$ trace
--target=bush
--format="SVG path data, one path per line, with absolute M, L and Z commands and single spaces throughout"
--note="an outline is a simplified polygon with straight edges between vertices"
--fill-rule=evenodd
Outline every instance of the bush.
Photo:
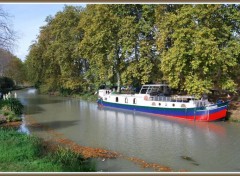
M 24 107 L 18 99 L 14 98 L 8 98 L 10 99 L 2 100 L 0 102 L 0 109 L 1 109 L 3 113 L 9 113 L 11 111 L 16 115 L 21 115 L 23 113 L 23 109 Z
M 0 77 L 0 88 L 1 92 L 5 94 L 6 93 L 7 93 L 10 89 L 11 91 L 14 86 L 14 82 L 11 78 L 5 77 Z

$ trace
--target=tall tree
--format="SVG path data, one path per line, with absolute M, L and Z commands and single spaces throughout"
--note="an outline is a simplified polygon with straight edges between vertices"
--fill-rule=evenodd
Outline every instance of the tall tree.
M 5 50 L 0 48 L 0 76 L 5 76 L 8 64 L 10 63 L 13 57 L 13 54 L 12 56 L 11 52 Z
M 114 5 L 88 5 L 83 18 L 79 23 L 79 27 L 83 32 L 84 37 L 83 38 L 79 45 L 79 52 L 82 57 L 87 58 L 90 65 L 90 69 L 91 75 L 96 83 L 97 86 L 107 82 L 107 81 L 116 79 L 118 90 L 119 93 L 122 82 L 121 75 L 123 70 L 125 66 L 125 60 L 129 58 L 131 52 L 128 50 L 133 48 L 129 47 L 133 42 L 133 35 L 132 26 L 134 18 L 127 15 L 125 18 L 120 18 L 114 11 Z
M 240 13 L 238 5 L 183 5 L 176 7 L 172 10 L 166 11 L 162 4 L 156 11 L 156 16 L 158 31 L 158 47 L 161 54 L 161 69 L 164 74 L 164 78 L 169 82 L 171 87 L 175 88 L 179 88 L 191 94 L 200 95 L 203 93 L 208 93 L 210 89 L 214 88 L 234 91 L 236 85 L 231 71 L 237 67 L 237 57 L 239 57 L 240 48 L 239 33 L 239 25 Z
M 31 80 L 41 86 L 43 91 L 54 91 L 64 89 L 76 90 L 80 88 L 82 84 L 83 80 L 81 73 L 83 63 L 81 58 L 77 54 L 77 45 L 80 39 L 80 35 L 77 29 L 78 24 L 80 19 L 81 8 L 70 6 L 65 6 L 64 10 L 59 12 L 53 17 L 50 16 L 46 18 L 47 24 L 41 28 L 40 34 L 36 43 L 30 48 L 30 52 L 27 58 L 26 62 L 28 67 L 31 71 L 29 71 Z M 39 74 L 31 74 L 31 72 L 36 72 Z M 36 65 L 38 65 L 39 69 L 35 69 Z
M 13 46 L 14 42 L 16 38 L 16 33 L 12 28 L 10 23 L 9 22 L 9 17 L 10 17 L 8 13 L 6 12 L 0 7 L 0 48 L 7 50 L 10 50 Z
M 90 65 L 89 75 L 94 78 L 94 82 L 98 82 L 97 86 L 110 81 L 112 84 L 117 83 L 119 93 L 122 84 L 128 85 L 135 84 L 135 85 L 148 82 L 154 80 L 155 77 L 152 75 L 159 73 L 157 67 L 157 62 L 155 40 L 154 21 L 155 5 L 134 5 L 128 4 L 126 5 L 90 5 L 86 8 L 84 20 L 80 22 L 79 27 L 83 32 L 84 37 L 83 38 L 79 45 L 80 54 L 89 61 Z
M 135 85 L 144 84 L 148 82 L 157 82 L 161 80 L 161 73 L 157 66 L 159 62 L 157 55 L 155 40 L 156 39 L 155 34 L 156 33 L 154 24 L 155 22 L 155 11 L 156 5 L 145 5 L 139 4 L 135 5 L 129 4 L 119 6 L 119 10 L 115 12 L 121 11 L 120 12 L 122 18 L 127 15 L 133 17 L 134 19 L 132 26 L 134 29 L 134 44 L 132 50 L 131 57 L 127 61 L 126 68 L 123 73 L 122 78 L 123 76 L 123 82 L 128 85 Z
M 28 54 L 24 63 L 25 68 L 27 72 L 26 71 L 27 80 L 38 88 L 42 84 L 43 80 L 44 73 L 45 69 L 43 58 L 42 56 L 45 48 L 39 43 L 35 41 L 30 47 L 29 50 L 29 54 Z
M 81 84 L 84 82 L 81 73 L 83 68 L 83 63 L 82 59 L 77 54 L 77 45 L 81 37 L 77 28 L 78 24 L 80 20 L 80 14 L 82 10 L 81 8 L 70 6 L 66 6 L 62 12 L 58 12 L 52 20 L 50 21 L 48 31 L 49 29 L 49 34 L 51 39 L 51 43 L 49 43 L 46 51 L 44 56 L 48 61 L 51 65 L 48 69 L 52 73 L 48 75 L 48 78 L 51 78 L 55 80 L 55 84 L 64 89 L 76 90 L 80 88 Z

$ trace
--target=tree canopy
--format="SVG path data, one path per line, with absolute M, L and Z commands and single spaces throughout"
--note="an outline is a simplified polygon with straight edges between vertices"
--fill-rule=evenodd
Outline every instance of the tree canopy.
M 158 46 L 161 52 L 161 63 L 160 67 L 163 72 L 165 78 L 173 88 L 180 88 L 192 94 L 197 94 L 208 93 L 211 88 L 223 89 L 233 91 L 236 87 L 237 82 L 234 81 L 234 75 L 232 71 L 238 67 L 240 49 L 239 30 L 239 25 L 240 15 L 239 6 L 233 5 L 219 5 L 187 5 L 176 7 L 174 11 L 166 10 L 160 6 L 157 12 L 157 26 L 159 30 L 158 35 Z
M 172 87 L 186 92 L 190 94 L 200 95 L 208 92 L 212 89 L 235 91 L 239 83 L 240 45 L 239 30 L 240 12 L 239 5 L 218 4 L 184 5 L 119 4 L 91 4 L 83 8 L 67 6 L 53 17 L 49 16 L 46 20 L 47 24 L 41 28 L 37 41 L 31 47 L 25 63 L 27 68 L 29 80 L 43 90 L 47 91 L 66 90 L 70 92 L 93 91 L 97 90 L 100 85 L 117 86 L 119 92 L 122 85 L 129 86 L 138 86 L 147 83 L 159 83 L 165 80 Z

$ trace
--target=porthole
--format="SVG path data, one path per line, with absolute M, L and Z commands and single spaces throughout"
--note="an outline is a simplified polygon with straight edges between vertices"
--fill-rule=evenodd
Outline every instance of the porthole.
M 152 102 L 152 106 L 156 106 L 156 103 L 154 102 Z
M 159 106 L 161 106 L 161 103 L 159 103 Z
M 175 107 L 175 104 L 173 102 L 172 106 Z
M 107 100 L 106 96 L 104 99 L 105 100 Z

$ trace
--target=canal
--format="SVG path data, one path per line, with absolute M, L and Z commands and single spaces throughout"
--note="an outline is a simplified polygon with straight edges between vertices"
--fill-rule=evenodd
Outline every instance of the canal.
M 158 163 L 171 168 L 175 171 L 184 170 L 192 172 L 240 172 L 240 124 L 236 123 L 222 122 L 196 122 L 184 120 L 175 120 L 171 118 L 159 117 L 136 112 L 117 109 L 105 108 L 99 109 L 96 103 L 83 101 L 78 99 L 52 96 L 46 95 L 39 95 L 35 89 L 27 89 L 18 92 L 18 97 L 25 107 L 25 116 L 24 120 L 26 124 L 30 121 L 34 121 L 50 129 L 56 133 L 64 135 L 64 137 L 81 145 L 105 149 L 118 152 L 126 156 L 139 158 L 149 163 Z M 121 159 L 97 159 L 98 170 L 105 172 L 144 172 L 153 171 L 151 168 L 143 169 L 139 165 L 127 160 Z M 34 130 L 34 128 L 24 129 L 31 133 L 39 134 L 45 131 Z M 51 136 L 45 135 L 46 138 Z

